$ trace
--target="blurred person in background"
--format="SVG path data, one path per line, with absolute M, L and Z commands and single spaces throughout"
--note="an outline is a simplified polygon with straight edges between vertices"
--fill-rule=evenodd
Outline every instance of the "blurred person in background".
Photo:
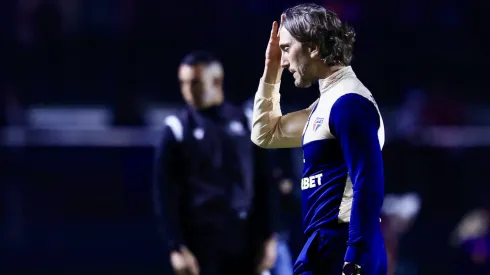
M 294 266 L 294 274 L 310 274 L 382 275 L 387 273 L 387 262 L 380 222 L 384 193 L 384 167 L 382 153 L 385 138 L 383 121 L 380 112 L 371 92 L 360 82 L 350 65 L 355 37 L 355 31 L 340 20 L 335 13 L 315 4 L 302 4 L 286 10 L 281 16 L 281 27 L 274 21 L 266 51 L 264 72 L 255 95 L 251 141 L 264 148 L 303 148 L 304 174 L 301 182 L 304 235 L 308 238 Z M 320 97 L 308 108 L 283 115 L 280 104 L 280 88 L 283 69 L 288 69 L 293 75 L 296 87 L 307 88 L 318 82 Z
M 490 274 L 490 203 L 486 207 L 482 207 L 471 211 L 464 216 L 458 224 L 451 237 L 451 244 L 455 247 L 459 247 L 458 260 L 458 267 L 454 274 Z
M 155 209 L 162 235 L 170 252 L 170 262 L 176 274 L 208 275 L 231 274 L 244 275 L 259 274 L 270 269 L 275 261 L 277 248 L 275 214 L 277 198 L 274 194 L 271 182 L 271 172 L 267 167 L 265 151 L 251 143 L 249 124 L 243 109 L 231 105 L 225 101 L 223 89 L 224 72 L 221 63 L 208 52 L 196 51 L 185 56 L 181 62 L 178 73 L 183 98 L 187 104 L 185 108 L 166 118 L 161 141 L 157 152 L 155 177 L 153 189 Z
M 388 266 L 388 275 L 401 274 L 397 272 L 397 267 L 399 263 L 400 240 L 402 236 L 410 230 L 420 210 L 421 205 L 420 198 L 416 193 L 408 193 L 400 195 L 391 194 L 387 194 L 384 201 L 382 209 L 382 230 L 387 252 Z

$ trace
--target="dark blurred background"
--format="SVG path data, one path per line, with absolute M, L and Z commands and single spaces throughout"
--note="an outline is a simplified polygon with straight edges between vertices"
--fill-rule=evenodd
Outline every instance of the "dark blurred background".
M 272 20 L 278 20 L 282 9 L 301 2 L 289 0 L 202 1 L 120 0 L 1 0 L 0 5 L 0 80 L 2 130 L 0 152 L 0 271 L 4 274 L 50 274 L 55 271 L 75 274 L 82 271 L 133 274 L 169 274 L 167 258 L 153 225 L 150 189 L 154 144 L 164 117 L 182 104 L 177 78 L 177 67 L 181 58 L 191 50 L 202 49 L 214 52 L 224 63 L 226 95 L 230 101 L 240 104 L 253 96 L 263 69 L 264 53 Z M 490 205 L 490 96 L 487 83 L 487 9 L 480 3 L 451 0 L 372 0 L 328 0 L 315 2 L 332 8 L 358 31 L 353 67 L 360 80 L 375 94 L 385 120 L 387 141 L 384 149 L 387 193 L 400 194 L 411 192 L 418 194 L 421 202 L 420 213 L 400 241 L 398 274 L 470 274 L 469 270 L 484 270 L 490 260 L 490 240 L 485 249 L 475 249 L 472 240 L 490 239 L 488 231 L 459 241 L 451 241 L 456 227 L 466 213 Z M 290 74 L 285 73 L 282 86 L 283 104 L 292 109 L 306 108 L 317 96 L 316 87 L 306 90 L 295 90 Z

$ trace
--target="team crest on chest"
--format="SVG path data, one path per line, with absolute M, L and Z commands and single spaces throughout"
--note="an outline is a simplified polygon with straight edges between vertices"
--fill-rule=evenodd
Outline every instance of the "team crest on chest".
M 324 122 L 324 118 L 318 117 L 317 117 L 314 122 L 313 125 L 313 131 L 317 131 L 323 123 Z

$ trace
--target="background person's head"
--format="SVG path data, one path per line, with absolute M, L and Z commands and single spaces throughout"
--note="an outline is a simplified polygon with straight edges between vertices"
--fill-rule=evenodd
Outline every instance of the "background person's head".
M 224 98 L 223 91 L 223 79 L 224 75 L 223 68 L 218 59 L 214 57 L 211 53 L 203 51 L 197 51 L 187 54 L 181 61 L 178 72 L 178 76 L 182 95 L 186 103 L 197 109 L 202 109 L 221 104 Z

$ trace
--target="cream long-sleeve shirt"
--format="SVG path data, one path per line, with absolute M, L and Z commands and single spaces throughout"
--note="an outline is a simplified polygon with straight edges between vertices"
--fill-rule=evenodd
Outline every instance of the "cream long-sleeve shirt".
M 252 123 L 252 130 L 251 139 L 257 145 L 263 148 L 293 148 L 302 146 L 302 134 L 309 116 L 318 100 L 313 103 L 312 105 L 305 109 L 283 115 L 281 111 L 280 102 L 280 82 L 276 84 L 270 84 L 266 83 L 261 79 L 258 89 L 255 96 L 254 103 Z

